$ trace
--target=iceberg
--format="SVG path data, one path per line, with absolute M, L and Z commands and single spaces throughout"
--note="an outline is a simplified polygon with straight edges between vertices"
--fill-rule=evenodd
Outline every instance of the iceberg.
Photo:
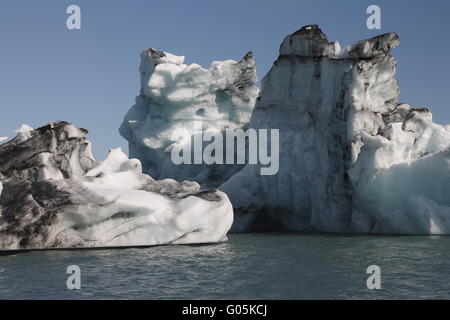
M 208 70 L 197 64 L 185 65 L 184 57 L 151 49 L 142 51 L 140 69 L 141 89 L 135 105 L 129 110 L 120 129 L 121 135 L 128 140 L 130 157 L 141 159 L 144 171 L 157 179 L 172 178 L 179 181 L 194 180 L 207 187 L 217 187 L 244 166 L 231 166 L 218 164 L 210 165 L 199 163 L 192 165 L 175 165 L 171 158 L 171 149 L 194 136 L 196 131 L 202 132 L 213 131 L 218 132 L 240 128 L 248 123 L 259 92 L 254 58 L 251 52 L 247 53 L 241 61 L 214 61 Z M 202 124 L 198 131 L 195 127 L 196 122 Z
M 106 160 L 98 164 L 92 157 L 90 143 L 84 136 L 88 131 L 65 122 L 56 122 L 34 130 L 26 130 L 26 137 L 20 133 L 10 142 L 0 145 L 0 249 L 6 250 L 17 249 L 142 246 L 173 244 L 207 243 L 224 241 L 233 221 L 233 209 L 227 196 L 222 192 L 215 190 L 201 190 L 197 182 L 177 182 L 171 179 L 157 181 L 143 173 L 140 161 L 128 158 L 120 149 L 111 149 Z
M 293 231 L 416 234 L 450 234 L 450 127 L 434 123 L 429 109 L 399 102 L 399 87 L 395 77 L 397 60 L 389 53 L 401 43 L 396 33 L 383 34 L 342 48 L 337 41 L 331 43 L 317 25 L 308 25 L 285 37 L 279 49 L 279 56 L 268 73 L 262 80 L 262 89 L 257 95 L 255 62 L 250 54 L 240 62 L 215 62 L 208 71 L 195 64 L 188 66 L 183 63 L 184 58 L 150 49 L 141 54 L 141 94 L 123 122 L 120 132 L 129 142 L 131 156 L 142 160 L 144 171 L 161 178 L 171 178 L 181 181 L 187 178 L 199 182 L 203 188 L 217 187 L 228 195 L 234 207 L 235 216 L 232 232 L 289 230 Z M 279 130 L 279 173 L 274 175 L 260 175 L 261 165 L 246 162 L 242 165 L 174 165 L 169 156 L 171 148 L 182 142 L 170 138 L 178 128 L 189 128 L 198 118 L 203 122 L 205 131 L 242 128 Z
M 309 25 L 286 37 L 280 46 L 280 55 L 270 71 L 262 80 L 262 90 L 251 119 L 250 128 L 280 128 L 280 173 L 275 176 L 258 176 L 256 166 L 247 166 L 219 187 L 229 195 L 237 213 L 233 231 L 245 231 L 280 228 L 285 230 L 409 234 L 450 234 L 450 128 L 433 123 L 431 114 L 427 108 L 414 108 L 407 104 L 398 102 L 399 90 L 395 76 L 397 60 L 388 53 L 400 43 L 396 33 L 384 34 L 341 49 L 338 42 L 329 42 L 317 25 Z

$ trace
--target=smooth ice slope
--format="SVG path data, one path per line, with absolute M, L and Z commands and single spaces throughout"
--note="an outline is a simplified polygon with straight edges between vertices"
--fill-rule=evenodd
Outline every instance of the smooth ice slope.
M 239 170 L 242 166 L 226 166 L 222 165 L 208 166 L 203 164 L 191 165 L 175 165 L 170 157 L 172 148 L 178 144 L 184 143 L 187 137 L 180 139 L 173 134 L 184 131 L 193 136 L 195 122 L 202 124 L 198 131 L 220 131 L 239 128 L 248 123 L 259 91 L 256 85 L 257 77 L 253 56 L 250 51 L 240 62 L 230 60 L 213 62 L 208 70 L 197 64 L 186 65 L 182 57 L 148 48 L 141 55 L 140 75 L 141 79 L 141 93 L 136 99 L 136 103 L 127 114 L 120 130 L 121 135 L 128 140 L 130 156 L 141 160 L 144 171 L 157 179 L 170 177 L 179 181 L 192 180 L 210 186 L 217 186 Z
M 64 122 L 58 122 L 29 132 L 26 139 L 20 134 L 10 142 L 0 146 L 0 249 L 12 249 L 90 247 L 133 246 L 168 244 L 203 243 L 224 241 L 233 221 L 233 210 L 230 202 L 224 193 L 214 190 L 200 191 L 200 186 L 194 182 L 179 183 L 170 179 L 157 181 L 142 172 L 140 161 L 128 158 L 120 149 L 112 149 L 104 163 L 95 163 L 90 154 L 89 143 L 83 136 L 87 131 Z M 66 161 L 61 157 L 63 149 Z
M 330 43 L 317 25 L 305 27 L 285 38 L 280 48 L 280 55 L 270 71 L 262 81 L 261 96 L 252 115 L 250 128 L 280 128 L 280 172 L 274 176 L 259 176 L 259 167 L 248 165 L 220 187 L 231 199 L 237 214 L 233 230 L 242 231 L 283 229 L 340 232 L 382 232 L 411 234 L 450 233 L 450 128 L 433 123 L 431 114 L 426 108 L 416 108 L 398 102 L 399 90 L 395 77 L 396 60 L 388 53 L 400 43 L 396 33 L 389 33 L 340 49 L 338 42 Z

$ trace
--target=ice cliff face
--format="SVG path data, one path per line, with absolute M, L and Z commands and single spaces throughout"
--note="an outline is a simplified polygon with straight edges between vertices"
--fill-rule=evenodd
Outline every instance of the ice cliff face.
M 208 71 L 195 64 L 188 66 L 183 64 L 183 58 L 149 49 L 142 54 L 141 73 L 141 94 L 127 116 L 121 128 L 122 135 L 129 141 L 131 155 L 142 160 L 145 169 L 157 177 L 169 177 L 180 180 L 188 178 L 199 182 L 204 186 L 215 185 L 230 196 L 236 213 L 233 231 L 279 230 L 422 234 L 450 233 L 450 128 L 432 122 L 432 114 L 426 108 L 414 108 L 407 104 L 398 102 L 399 90 L 395 77 L 396 61 L 389 53 L 400 43 L 396 33 L 388 33 L 341 48 L 338 42 L 330 42 L 317 25 L 304 27 L 285 38 L 280 47 L 279 56 L 272 68 L 262 81 L 262 90 L 252 113 L 252 109 L 257 93 L 255 64 L 250 54 L 240 62 L 215 62 Z M 170 149 L 179 142 L 169 138 L 177 128 L 191 128 L 193 121 L 201 119 L 205 129 L 223 130 L 229 128 L 280 129 L 280 171 L 274 176 L 261 176 L 259 165 L 211 165 L 174 165 L 169 157 Z
M 142 172 L 140 161 L 128 158 L 120 149 L 112 149 L 104 162 L 98 163 L 93 160 L 90 150 L 90 143 L 83 137 L 87 132 L 63 121 L 34 130 L 23 126 L 15 139 L 0 146 L 0 249 L 62 248 L 75 247 L 104 247 L 215 242 L 224 240 L 233 220 L 233 210 L 225 193 L 214 190 L 200 191 L 200 186 L 194 182 L 179 183 L 170 179 L 157 181 Z
M 209 69 L 204 69 L 199 64 L 184 65 L 185 58 L 147 48 L 141 55 L 140 75 L 141 81 L 141 93 L 136 99 L 136 103 L 127 114 L 120 130 L 121 135 L 129 141 L 130 156 L 141 159 L 145 172 L 158 179 L 170 177 L 181 181 L 190 179 L 209 186 L 218 186 L 239 170 L 243 166 L 209 165 L 200 164 L 190 165 L 175 165 L 171 159 L 171 150 L 177 144 L 183 142 L 173 133 L 186 131 L 193 135 L 194 131 L 205 132 L 209 130 L 218 131 L 239 128 L 248 123 L 259 91 L 256 85 L 257 77 L 253 56 L 250 51 L 240 62 L 230 60 L 213 62 Z M 195 130 L 195 123 L 201 123 L 201 127 Z
M 270 71 L 262 81 L 262 91 L 251 119 L 250 128 L 280 128 L 280 172 L 274 176 L 259 176 L 257 166 L 247 166 L 220 187 L 230 196 L 237 213 L 234 231 L 280 228 L 284 229 L 341 232 L 386 232 L 412 234 L 417 233 L 450 233 L 450 128 L 433 123 L 431 114 L 426 108 L 415 108 L 398 102 L 399 90 L 395 77 L 396 60 L 388 53 L 400 43 L 396 33 L 385 34 L 341 49 L 337 42 L 330 43 L 320 29 L 314 25 L 305 27 L 285 38 L 280 48 L 280 55 Z

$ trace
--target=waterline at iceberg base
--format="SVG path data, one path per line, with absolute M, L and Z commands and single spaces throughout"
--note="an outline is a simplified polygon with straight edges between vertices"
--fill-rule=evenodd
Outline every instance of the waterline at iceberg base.
M 234 207 L 235 216 L 232 232 L 285 231 L 356 233 L 429 234 L 450 234 L 450 127 L 435 124 L 428 109 L 398 102 L 399 88 L 395 77 L 397 61 L 389 52 L 401 43 L 396 33 L 388 33 L 341 48 L 338 42 L 330 42 L 317 25 L 309 25 L 286 37 L 282 42 L 278 58 L 262 81 L 262 87 L 254 107 L 252 103 L 257 92 L 253 57 L 248 57 L 239 62 L 217 62 L 208 71 L 196 65 L 187 66 L 182 63 L 184 58 L 151 49 L 141 54 L 141 92 L 119 130 L 129 142 L 131 155 L 143 161 L 143 171 L 181 180 L 188 178 L 206 187 L 217 187 L 228 195 Z M 172 147 L 179 142 L 170 140 L 172 131 L 187 126 L 196 119 L 208 124 L 205 129 L 223 131 L 224 127 L 280 130 L 280 172 L 272 176 L 261 176 L 259 165 L 233 166 L 165 166 Z M 244 122 L 251 111 L 249 123 Z

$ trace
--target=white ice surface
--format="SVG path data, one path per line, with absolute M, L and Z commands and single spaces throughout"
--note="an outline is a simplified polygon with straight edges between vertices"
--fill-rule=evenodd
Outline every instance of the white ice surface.
M 171 199 L 159 193 L 142 190 L 145 185 L 154 179 L 141 173 L 140 162 L 135 159 L 130 159 L 119 149 L 112 149 L 106 160 L 96 168 L 87 173 L 86 177 L 99 176 L 93 180 L 87 179 L 80 180 L 84 188 L 107 203 L 103 208 L 91 211 L 84 208 L 61 215 L 60 226 L 69 227 L 78 226 L 77 236 L 83 239 L 89 239 L 88 244 L 94 246 L 118 246 L 199 243 L 216 242 L 226 240 L 226 235 L 233 221 L 233 209 L 226 195 L 218 191 L 220 201 L 208 201 L 196 196 L 191 196 L 181 199 Z M 111 218 L 119 213 L 126 213 L 121 217 Z M 72 228 L 66 230 L 73 232 Z
M 141 81 L 141 93 L 136 99 L 136 103 L 129 111 L 120 129 L 121 135 L 129 141 L 130 157 L 139 158 L 142 162 L 144 171 L 157 179 L 170 177 L 179 181 L 188 180 L 207 180 L 210 169 L 202 165 L 193 166 L 189 165 L 178 166 L 174 164 L 171 158 L 171 151 L 173 147 L 182 143 L 175 135 L 179 132 L 183 132 L 186 139 L 191 138 L 194 133 L 194 123 L 201 123 L 200 131 L 219 131 L 238 128 L 249 122 L 250 118 L 259 90 L 256 85 L 257 79 L 254 61 L 252 55 L 248 54 L 239 62 L 231 60 L 213 62 L 209 69 L 204 68 L 197 64 L 184 65 L 184 58 L 164 52 L 159 52 L 153 49 L 147 49 L 141 55 L 140 75 Z M 226 174 L 220 171 L 216 176 Z
M 395 78 L 396 60 L 387 53 L 400 42 L 394 33 L 363 41 L 339 50 L 337 44 L 324 41 L 321 33 L 309 34 L 303 30 L 285 38 L 280 49 L 280 56 L 262 82 L 261 96 L 253 113 L 250 126 L 256 128 L 280 128 L 280 172 L 274 176 L 259 176 L 259 167 L 248 165 L 219 188 L 230 196 L 236 212 L 245 212 L 236 216 L 233 231 L 249 231 L 262 209 L 274 220 L 279 221 L 286 229 L 314 231 L 417 234 L 450 234 L 450 128 L 434 123 L 428 110 L 398 103 L 399 89 Z
M 36 248 L 143 246 L 167 244 L 210 243 L 224 241 L 233 221 L 233 209 L 227 196 L 219 191 L 213 192 L 216 198 L 212 200 L 206 196 L 198 195 L 199 185 L 195 183 L 184 183 L 180 189 L 180 184 L 172 180 L 156 181 L 141 172 L 140 162 L 135 159 L 130 159 L 119 149 L 112 149 L 105 161 L 82 177 L 75 176 L 70 179 L 52 181 L 62 192 L 69 191 L 74 203 L 58 207 L 55 221 L 40 230 L 46 230 L 45 241 L 36 240 L 33 234 L 28 242 Z M 21 249 L 21 236 L 17 234 L 2 235 L 2 229 L 9 226 L 0 219 L 0 249 Z M 33 223 L 33 216 L 22 217 L 21 223 Z M 41 239 L 45 233 L 40 233 L 36 238 Z M 3 188 L 0 182 L 0 195 Z
M 24 141 L 30 138 L 31 136 L 30 134 L 33 129 L 33 128 L 26 124 L 24 124 L 18 129 L 14 131 L 17 133 L 18 138 Z

